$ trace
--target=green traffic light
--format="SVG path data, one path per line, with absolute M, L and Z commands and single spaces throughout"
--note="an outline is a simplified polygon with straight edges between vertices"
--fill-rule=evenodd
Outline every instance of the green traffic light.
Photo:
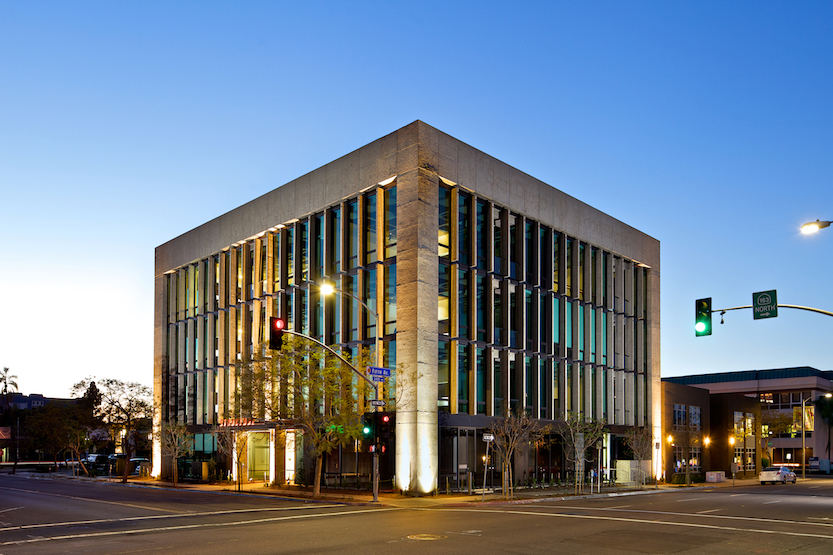
M 712 313 L 712 298 L 704 298 L 696 300 L 695 307 L 695 334 L 697 337 L 711 335 Z
M 362 431 L 364 435 L 368 435 L 370 432 L 371 431 L 369 426 L 364 426 L 362 430 Z

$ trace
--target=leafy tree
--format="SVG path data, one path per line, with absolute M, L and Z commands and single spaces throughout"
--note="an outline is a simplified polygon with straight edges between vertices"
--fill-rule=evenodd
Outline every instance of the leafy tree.
M 173 485 L 176 489 L 178 481 L 178 460 L 192 451 L 193 441 L 193 434 L 188 432 L 186 426 L 178 424 L 168 424 L 163 427 L 160 436 L 160 444 L 162 453 L 171 457 L 173 464 Z
M 139 432 L 144 427 L 149 427 L 149 420 L 152 416 L 151 390 L 147 386 L 134 382 L 128 382 L 111 378 L 100 379 L 95 381 L 91 378 L 87 378 L 73 386 L 73 394 L 91 391 L 90 395 L 94 397 L 100 396 L 100 403 L 97 415 L 114 431 L 113 436 L 118 438 L 118 433 L 123 433 L 123 441 L 122 446 L 125 457 L 125 463 L 123 471 L 122 482 L 127 482 L 129 471 L 129 463 L 134 447 L 139 442 Z M 93 383 L 97 384 L 95 388 L 90 388 Z
M 550 426 L 542 424 L 539 420 L 531 418 L 524 410 L 516 413 L 510 412 L 509 416 L 496 418 L 492 422 L 488 431 L 494 435 L 494 447 L 502 462 L 502 468 L 503 494 L 505 498 L 512 498 L 514 494 L 512 471 L 512 464 L 513 456 L 521 445 L 541 443 L 550 431 Z
M 279 419 L 284 427 L 302 435 L 304 445 L 315 459 L 315 472 L 313 495 L 319 496 L 324 455 L 331 452 L 340 445 L 345 446 L 361 435 L 362 417 L 367 408 L 372 389 L 362 379 L 358 379 L 349 365 L 314 342 L 298 336 L 285 337 L 281 351 L 269 351 L 261 346 L 256 352 L 260 354 L 245 362 L 241 370 L 239 382 L 239 416 L 253 415 L 257 418 Z M 356 360 L 350 360 L 349 354 L 341 355 L 361 370 L 370 363 L 369 353 L 363 349 Z
M 605 433 L 603 422 L 592 419 L 587 419 L 584 415 L 570 411 L 561 427 L 556 430 L 561 437 L 565 448 L 565 457 L 574 464 L 575 492 L 579 493 L 583 490 L 585 464 L 591 461 L 588 449 L 596 445 L 598 441 L 602 439 Z
M 653 434 L 650 428 L 646 427 L 634 427 L 627 429 L 624 439 L 625 443 L 631 450 L 638 464 L 641 478 L 639 484 L 640 489 L 644 485 L 645 477 L 642 471 L 643 461 L 647 460 L 651 460 L 653 448 Z

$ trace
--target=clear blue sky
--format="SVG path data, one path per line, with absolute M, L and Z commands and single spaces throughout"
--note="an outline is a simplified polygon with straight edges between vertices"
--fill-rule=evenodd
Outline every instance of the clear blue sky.
M 833 218 L 833 71 L 833 4 L 826 2 L 410 2 L 33 2 L 0 2 L 0 313 L 0 366 L 10 366 L 23 392 L 67 397 L 72 384 L 90 374 L 152 383 L 153 256 L 157 245 L 419 118 L 423 121 L 659 239 L 662 246 L 662 370 L 663 376 L 805 365 L 833 369 L 833 318 L 783 308 L 773 320 L 753 321 L 750 310 L 731 312 L 710 338 L 694 338 L 694 299 L 711 295 L 717 308 L 750 304 L 752 292 L 777 289 L 780 302 L 833 310 L 833 227 L 810 239 L 797 233 L 801 222 Z

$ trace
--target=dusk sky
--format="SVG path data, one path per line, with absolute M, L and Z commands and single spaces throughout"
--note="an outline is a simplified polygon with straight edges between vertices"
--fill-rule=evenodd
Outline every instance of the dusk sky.
M 811 237 L 798 233 L 802 222 L 833 219 L 833 2 L 560 2 L 153 2 L 0 2 L 0 295 L 0 367 L 10 367 L 22 392 L 64 397 L 86 375 L 153 383 L 153 249 L 172 238 L 418 119 L 607 213 L 661 241 L 662 376 L 802 366 L 833 370 L 833 317 L 783 308 L 775 319 L 754 321 L 750 310 L 727 312 L 725 326 L 716 315 L 712 337 L 694 337 L 694 300 L 711 296 L 716 309 L 751 304 L 753 292 L 776 289 L 779 303 L 833 310 L 833 226 Z

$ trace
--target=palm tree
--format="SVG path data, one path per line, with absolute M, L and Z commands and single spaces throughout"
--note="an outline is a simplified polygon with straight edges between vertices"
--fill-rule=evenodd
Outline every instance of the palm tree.
M 6 395 L 10 393 L 16 392 L 18 386 L 16 380 L 17 376 L 9 374 L 10 370 L 8 367 L 4 367 L 0 375 L 0 384 L 2 384 L 2 394 Z

